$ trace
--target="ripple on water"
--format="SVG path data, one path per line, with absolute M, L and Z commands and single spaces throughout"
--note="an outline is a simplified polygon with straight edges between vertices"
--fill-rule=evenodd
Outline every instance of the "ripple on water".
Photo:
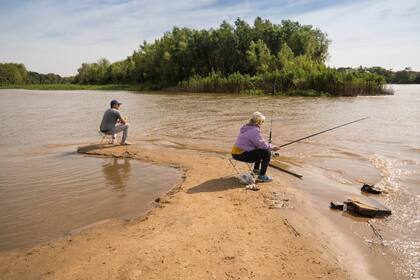
M 397 258 L 393 262 L 395 270 L 409 278 L 416 279 L 420 277 L 420 255 L 419 251 L 420 247 L 420 230 L 418 217 L 420 217 L 420 190 L 411 182 L 414 177 L 418 176 L 418 171 L 410 167 L 417 165 L 417 162 L 410 160 L 392 159 L 377 155 L 372 155 L 370 160 L 374 166 L 380 170 L 382 177 L 381 181 L 377 185 L 382 188 L 387 190 L 388 194 L 385 197 L 385 204 L 393 210 L 393 215 L 386 219 L 377 221 L 385 238 L 384 243 L 387 246 L 396 254 Z

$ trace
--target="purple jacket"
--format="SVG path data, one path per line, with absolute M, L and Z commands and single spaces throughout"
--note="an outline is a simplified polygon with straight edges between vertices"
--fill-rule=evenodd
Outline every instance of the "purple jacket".
M 242 126 L 240 130 L 240 133 L 236 141 L 235 146 L 245 151 L 251 151 L 256 149 L 260 149 L 271 150 L 273 146 L 265 141 L 262 136 L 261 134 L 260 127 L 253 125 L 248 124 L 243 126 Z

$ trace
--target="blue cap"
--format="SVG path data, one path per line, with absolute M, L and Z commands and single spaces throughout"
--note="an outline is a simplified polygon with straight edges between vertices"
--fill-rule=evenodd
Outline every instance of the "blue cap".
M 121 103 L 114 99 L 114 101 L 113 99 L 110 103 L 111 108 L 112 107 L 117 104 L 119 105 L 123 103 Z

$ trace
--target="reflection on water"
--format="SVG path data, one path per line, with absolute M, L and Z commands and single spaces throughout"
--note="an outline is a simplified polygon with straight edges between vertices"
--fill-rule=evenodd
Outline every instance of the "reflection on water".
M 269 120 L 273 118 L 273 143 L 281 144 L 347 122 L 370 115 L 368 120 L 327 133 L 281 149 L 280 154 L 291 162 L 300 162 L 292 167 L 306 179 L 293 183 L 296 187 L 307 191 L 315 202 L 315 207 L 327 216 L 335 215 L 326 208 L 330 200 L 342 200 L 351 195 L 360 195 L 360 187 L 362 182 L 380 185 L 388 190 L 390 195 L 377 198 L 392 209 L 394 214 L 390 218 L 378 221 L 377 225 L 389 245 L 385 253 L 404 256 L 404 261 L 399 263 L 393 260 L 393 265 L 408 277 L 419 278 L 420 265 L 420 225 L 418 221 L 420 198 L 420 109 L 420 85 L 407 86 L 394 86 L 395 96 L 366 97 L 313 98 L 200 94 L 146 94 L 142 93 L 83 91 L 78 92 L 6 90 L 0 90 L 0 101 L 3 106 L 0 115 L 2 120 L 13 118 L 14 122 L 2 122 L 0 129 L 4 132 L 0 138 L 0 164 L 7 167 L 6 161 L 13 157 L 27 157 L 37 147 L 47 144 L 74 143 L 98 141 L 97 130 L 103 112 L 108 106 L 109 100 L 116 98 L 124 103 L 121 109 L 130 120 L 129 140 L 157 140 L 161 143 L 182 143 L 182 145 L 211 146 L 229 151 L 240 127 L 255 110 L 264 112 Z M 120 189 L 124 195 L 137 169 L 132 163 L 110 161 L 104 162 L 101 174 L 106 180 L 96 185 L 107 184 L 114 196 Z M 0 197 L 2 188 L 14 194 L 20 189 L 15 187 L 23 180 L 18 176 L 10 188 L 0 184 Z M 26 176 L 35 173 L 38 167 L 33 170 L 18 168 Z M 23 188 L 22 197 L 32 197 L 30 188 Z M 46 187 L 52 184 L 37 177 L 34 181 L 41 180 Z M 269 124 L 263 127 L 263 134 L 268 135 Z M 340 219 L 345 228 L 350 219 Z M 144 180 L 152 176 L 136 179 L 147 186 Z M 0 179 L 6 177 L 1 169 Z M 24 202 L 17 201 L 11 208 Z M 367 225 L 364 220 L 359 226 Z
M 54 149 L 37 155 L 0 158 L 0 250 L 24 246 L 58 237 L 75 229 L 103 220 L 114 218 L 131 218 L 139 215 L 148 209 L 150 201 L 171 188 L 179 181 L 180 175 L 176 169 L 148 164 L 133 160 L 126 159 L 90 157 L 69 153 L 70 149 L 74 151 L 76 147 L 72 146 L 64 148 Z M 158 178 L 150 174 L 159 174 Z
M 104 176 L 109 185 L 112 186 L 115 191 L 122 191 L 126 185 L 131 171 L 130 160 L 126 158 L 123 159 L 113 158 L 108 160 L 103 164 L 102 169 Z

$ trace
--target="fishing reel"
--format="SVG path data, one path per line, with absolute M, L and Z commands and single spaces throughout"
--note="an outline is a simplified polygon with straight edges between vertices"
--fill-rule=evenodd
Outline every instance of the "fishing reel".
M 273 151 L 271 151 L 271 156 L 272 158 L 276 158 L 279 157 L 279 152 Z

